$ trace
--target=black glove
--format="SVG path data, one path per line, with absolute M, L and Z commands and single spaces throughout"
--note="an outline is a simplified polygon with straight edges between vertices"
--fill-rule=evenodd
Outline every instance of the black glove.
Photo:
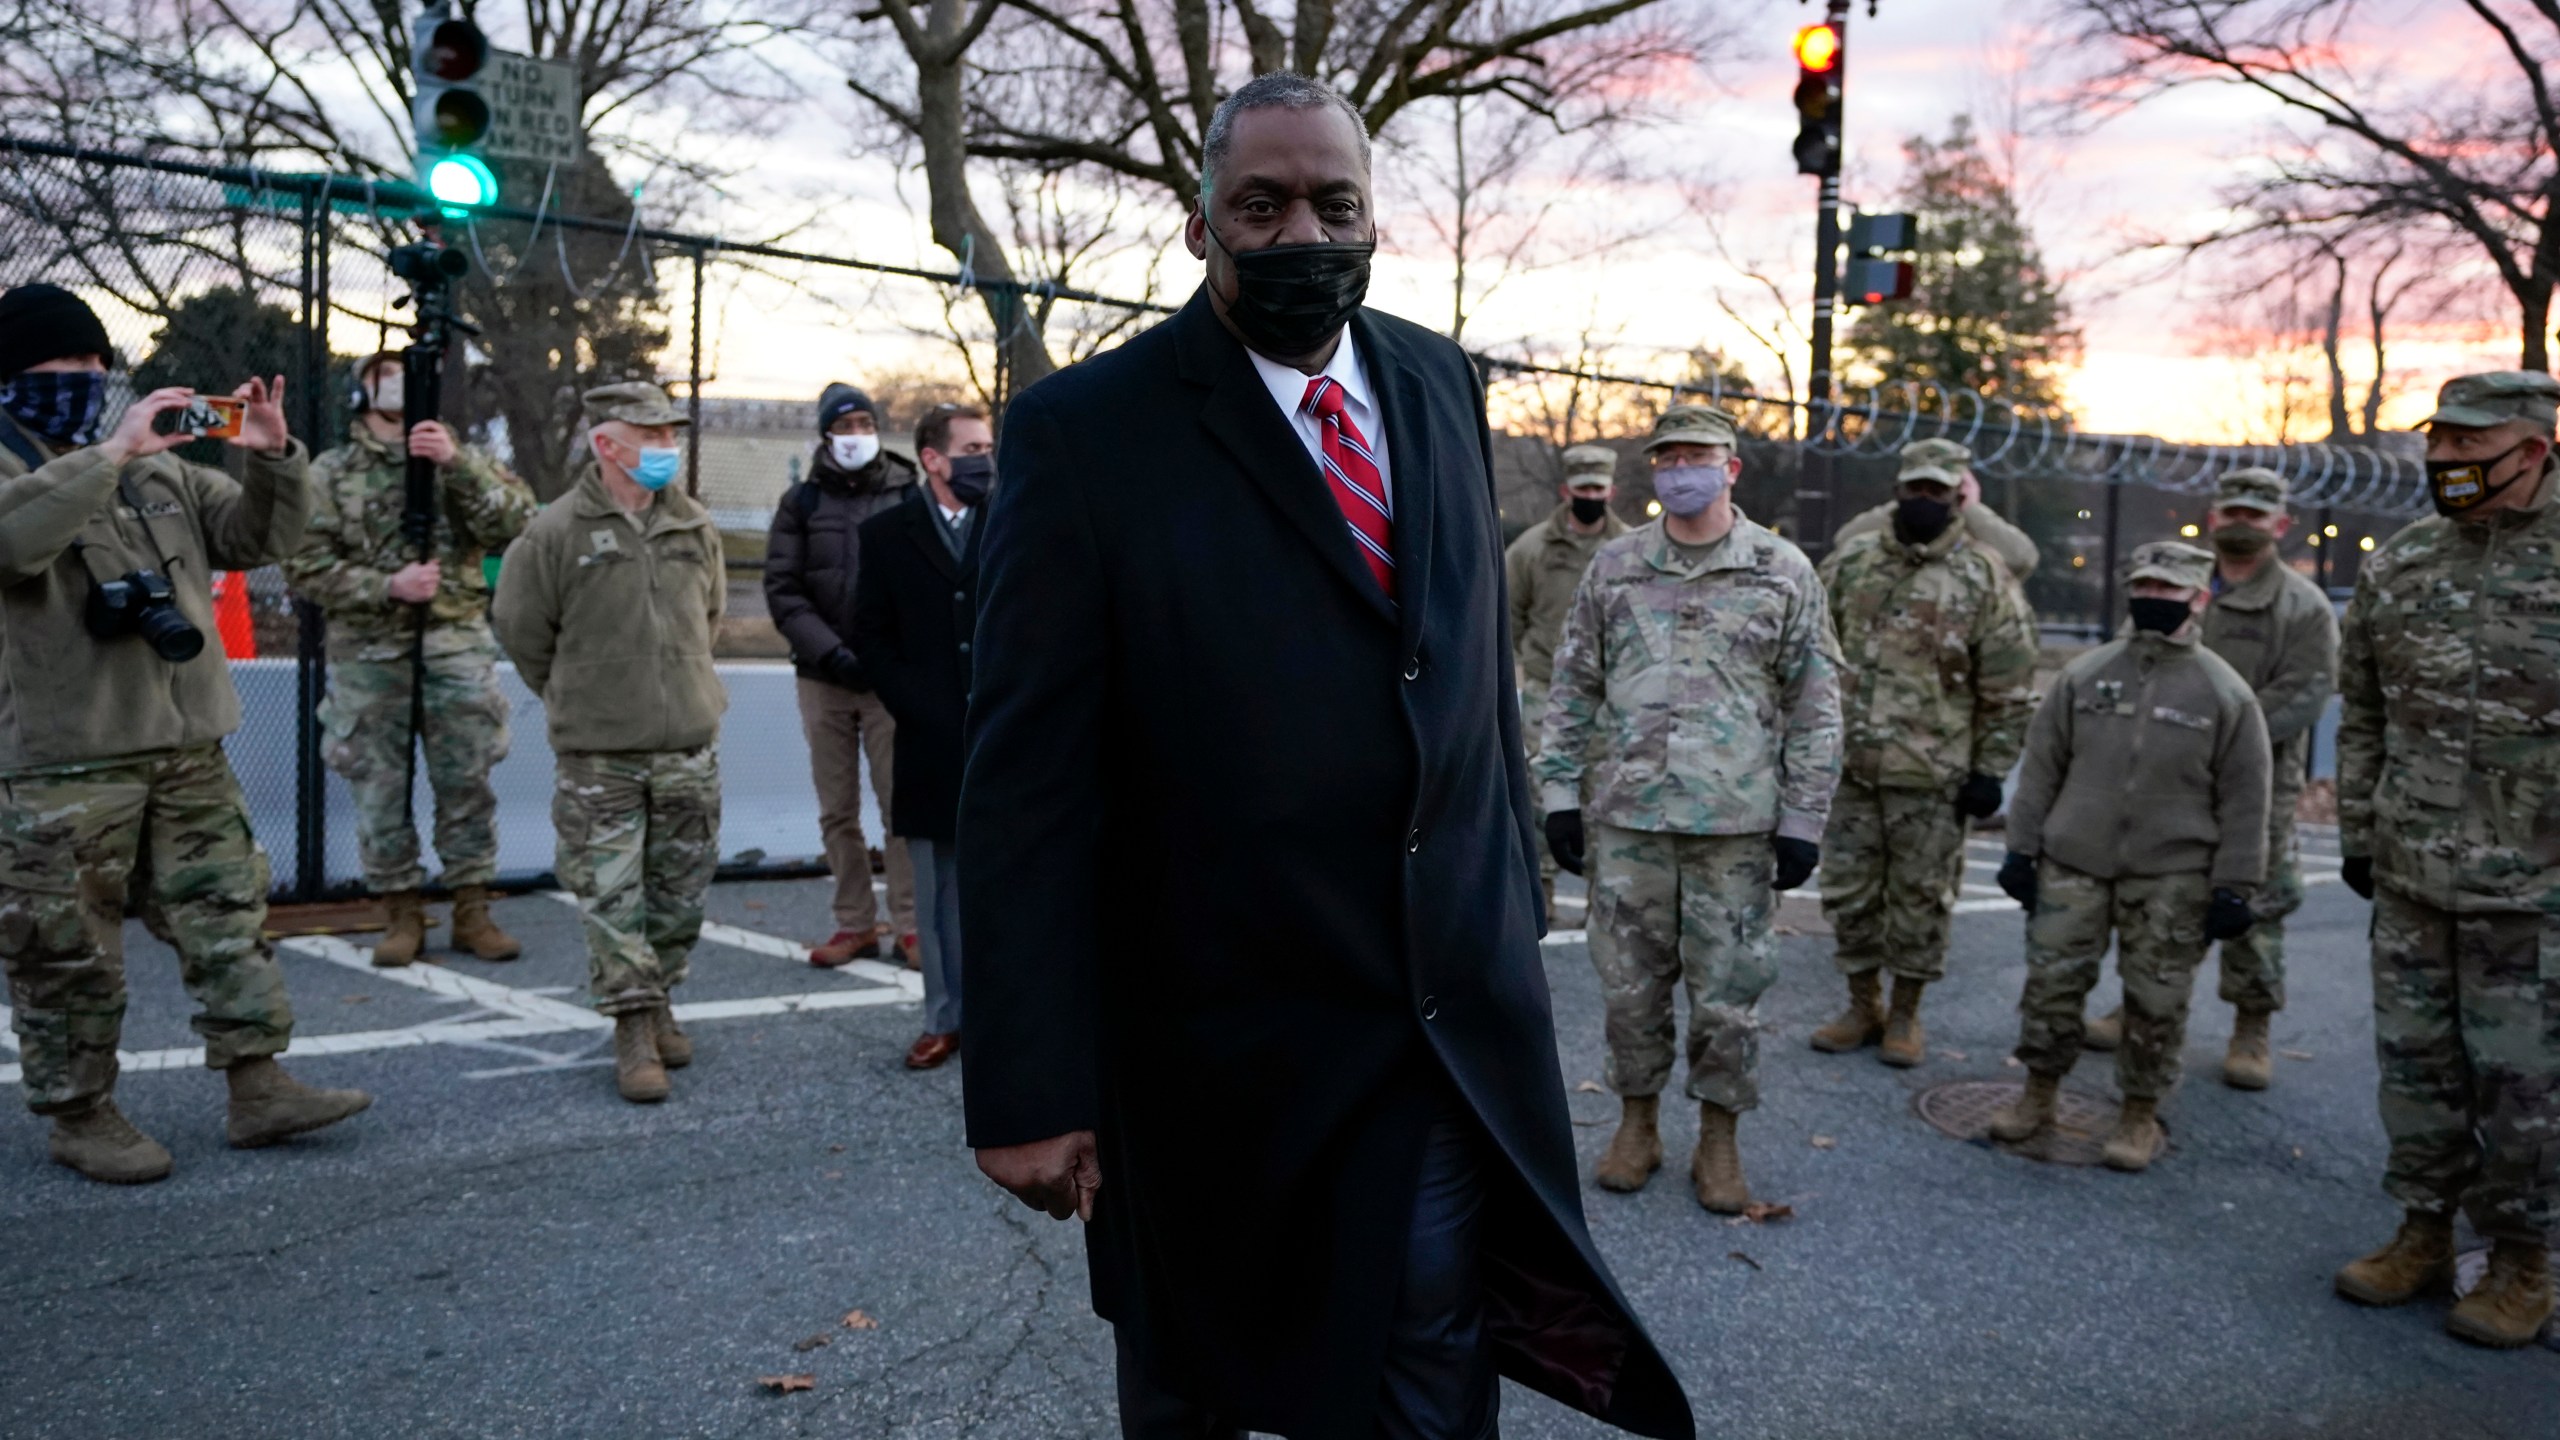
M 1971 819 L 1986 819 L 1998 812 L 2003 798 L 2002 785 L 1999 777 L 1977 773 L 1968 776 L 1958 789 L 1955 800 L 1958 816 Z
M 1778 835 L 1773 840 L 1775 855 L 1775 876 L 1773 888 L 1781 893 L 1801 887 L 1811 876 L 1819 864 L 1820 848 L 1815 842 Z
M 2216 888 L 2212 893 L 2206 918 L 2206 930 L 2209 940 L 2228 941 L 2246 934 L 2257 921 L 2247 901 L 2238 892 L 2225 888 Z
M 2008 852 L 1995 878 L 2001 890 L 2032 914 L 2039 892 L 2039 878 L 2034 857 L 2018 852 Z
M 1578 876 L 1583 874 L 1586 855 L 1586 840 L 1581 810 L 1574 809 L 1548 812 L 1544 818 L 1544 833 L 1552 856 L 1559 867 Z
M 2341 879 L 2358 896 L 2370 901 L 2375 893 L 2372 858 L 2368 856 L 2345 856 L 2341 863 Z
M 830 683 L 850 690 L 866 692 L 871 688 L 866 673 L 855 654 L 847 647 L 839 645 L 820 661 L 819 668 L 824 679 Z

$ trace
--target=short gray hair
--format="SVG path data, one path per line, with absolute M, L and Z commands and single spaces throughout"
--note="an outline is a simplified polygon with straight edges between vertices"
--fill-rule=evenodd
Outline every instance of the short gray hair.
M 1307 110 L 1330 106 L 1348 118 L 1359 139 L 1360 158 L 1365 171 L 1371 162 L 1370 136 L 1362 115 L 1344 95 L 1319 79 L 1290 72 L 1274 72 L 1255 77 L 1216 106 L 1204 138 L 1200 192 L 1204 205 L 1213 192 L 1215 175 L 1223 168 L 1231 152 L 1235 117 L 1245 112 L 1266 109 Z

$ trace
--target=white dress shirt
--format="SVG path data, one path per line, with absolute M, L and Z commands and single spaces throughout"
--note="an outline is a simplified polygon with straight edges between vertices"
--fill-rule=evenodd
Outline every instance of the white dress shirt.
M 1339 384 L 1345 400 L 1344 415 L 1364 439 L 1378 471 L 1390 517 L 1394 507 L 1388 440 L 1383 431 L 1383 415 L 1349 329 L 1346 325 L 1334 354 L 1320 375 Z M 1322 431 L 1318 418 L 1303 406 L 1307 386 L 1313 378 L 1296 368 L 1276 362 L 1248 349 L 1247 355 L 1321 472 Z

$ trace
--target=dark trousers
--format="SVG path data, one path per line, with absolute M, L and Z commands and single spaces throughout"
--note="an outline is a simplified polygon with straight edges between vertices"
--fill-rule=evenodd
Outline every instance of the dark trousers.
M 1478 1241 L 1485 1201 L 1490 1142 L 1466 1107 L 1454 1098 L 1426 1133 L 1400 1295 L 1388 1339 L 1378 1412 L 1377 1440 L 1495 1440 L 1499 1390 L 1491 1353 L 1484 1344 Z M 1117 1341 L 1117 1382 L 1124 1440 L 1241 1440 L 1246 1432 L 1157 1386 L 1124 1334 Z

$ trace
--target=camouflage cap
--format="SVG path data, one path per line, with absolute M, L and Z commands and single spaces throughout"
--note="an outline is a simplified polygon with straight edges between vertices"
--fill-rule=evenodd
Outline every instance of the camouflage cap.
M 2420 423 L 2420 428 L 2437 424 L 2485 428 L 2516 419 L 2530 420 L 2548 429 L 2560 420 L 2560 381 L 2549 374 L 2535 371 L 2494 371 L 2456 377 L 2440 387 L 2437 410 Z
M 1618 457 L 1615 451 L 1601 445 L 1578 445 L 1566 449 L 1561 456 L 1567 484 L 1608 484 L 1614 480 Z
M 2127 573 L 2128 580 L 2153 579 L 2188 589 L 2200 589 L 2209 585 L 2215 561 L 2209 551 L 2178 541 L 2157 541 L 2142 545 L 2134 551 Z
M 2285 479 L 2275 471 L 2261 467 L 2244 467 L 2224 473 L 2218 480 L 2213 498 L 2215 508 L 2247 508 L 2269 513 L 2282 513 L 2286 508 L 2288 485 Z
M 691 419 L 685 410 L 675 405 L 658 385 L 641 381 L 627 381 L 589 389 L 582 397 L 585 420 L 591 426 L 610 421 L 618 421 L 637 426 L 688 425 Z
M 1901 449 L 1897 483 L 1916 480 L 1934 480 L 1952 487 L 1960 484 L 1974 457 L 1968 446 L 1949 439 L 1933 438 L 1912 442 Z
M 1645 448 L 1647 452 L 1674 444 L 1721 445 L 1730 447 L 1737 444 L 1738 422 L 1735 416 L 1721 409 L 1705 404 L 1685 403 L 1671 406 L 1657 420 Z

